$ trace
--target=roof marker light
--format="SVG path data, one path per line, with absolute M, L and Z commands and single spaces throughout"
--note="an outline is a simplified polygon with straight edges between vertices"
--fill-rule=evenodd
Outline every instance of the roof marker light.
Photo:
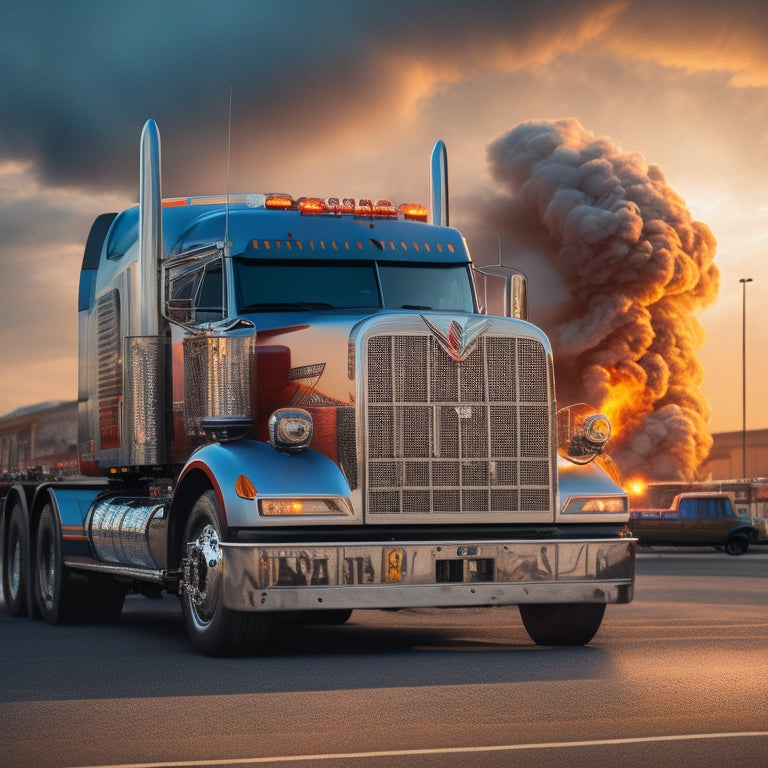
M 290 210 L 295 208 L 295 203 L 292 197 L 287 194 L 270 194 L 265 201 L 265 208 L 269 210 Z
M 397 212 L 392 202 L 388 200 L 377 200 L 374 210 L 374 215 L 384 217 L 396 217 Z
M 298 199 L 297 203 L 299 211 L 303 214 L 324 214 L 329 212 L 325 202 L 319 198 L 306 197 Z
M 373 202 L 369 199 L 358 199 L 355 205 L 354 212 L 356 216 L 373 216 Z
M 402 203 L 398 209 L 398 214 L 404 218 L 409 220 L 422 221 L 426 222 L 428 217 L 428 211 L 426 207 L 422 205 L 411 203 Z

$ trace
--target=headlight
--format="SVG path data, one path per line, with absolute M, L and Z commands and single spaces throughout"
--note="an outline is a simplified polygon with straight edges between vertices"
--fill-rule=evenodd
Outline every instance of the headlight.
M 563 514 L 598 514 L 605 513 L 610 514 L 627 513 L 628 509 L 627 498 L 624 496 L 603 496 L 599 497 L 571 497 L 566 503 L 563 509 Z
M 353 512 L 347 500 L 343 498 L 320 498 L 280 497 L 278 498 L 262 498 L 258 500 L 260 515 L 265 516 L 325 515 L 352 515 Z
M 273 448 L 282 452 L 295 452 L 305 449 L 311 442 L 313 431 L 313 423 L 311 415 L 303 409 L 291 409 L 286 408 L 276 410 L 269 418 L 269 441 Z
M 558 450 L 561 456 L 577 464 L 585 464 L 590 462 L 603 451 L 611 435 L 611 427 L 609 419 L 605 415 L 596 413 L 592 407 L 582 403 L 559 410 L 557 416 Z

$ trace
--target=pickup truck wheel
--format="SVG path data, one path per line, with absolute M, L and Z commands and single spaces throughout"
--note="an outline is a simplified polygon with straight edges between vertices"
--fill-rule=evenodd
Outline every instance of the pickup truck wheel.
M 600 627 L 605 611 L 605 603 L 586 603 L 584 604 L 520 604 L 519 608 L 522 621 L 530 637 L 536 644 L 548 646 L 572 646 L 585 645 L 590 642 Z
M 12 508 L 5 540 L 3 556 L 3 594 L 10 614 L 15 617 L 22 617 L 28 615 L 27 604 L 27 595 L 29 572 L 29 529 L 28 522 L 20 504 L 16 502 Z
M 726 540 L 724 547 L 727 554 L 734 556 L 745 554 L 749 548 L 749 540 L 744 536 L 734 536 Z
M 46 504 L 41 513 L 36 538 L 33 588 L 35 600 L 43 618 L 48 624 L 62 624 L 72 622 L 80 618 L 80 609 L 82 605 L 82 594 L 75 583 L 72 572 L 62 564 L 62 540 L 57 518 L 50 504 Z
M 194 647 L 201 653 L 211 656 L 233 656 L 261 650 L 268 640 L 272 622 L 270 614 L 234 611 L 224 607 L 221 580 L 222 572 L 220 540 L 221 532 L 218 505 L 214 491 L 207 491 L 193 505 L 185 530 L 182 556 L 183 580 L 181 587 L 181 605 L 186 628 Z

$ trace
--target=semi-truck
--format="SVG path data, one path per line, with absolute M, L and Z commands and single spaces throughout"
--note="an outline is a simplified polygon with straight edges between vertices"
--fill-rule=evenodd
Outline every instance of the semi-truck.
M 57 623 L 118 620 L 127 593 L 178 595 L 187 632 L 198 652 L 219 657 L 263 650 L 274 624 L 289 619 L 344 623 L 353 610 L 517 605 L 528 634 L 536 644 L 586 645 L 598 631 L 607 604 L 630 602 L 633 593 L 636 540 L 628 530 L 629 502 L 603 454 L 611 431 L 608 419 L 583 403 L 557 408 L 551 344 L 543 331 L 528 321 L 526 278 L 508 267 L 474 268 L 464 237 L 448 223 L 447 155 L 441 140 L 430 155 L 430 207 L 375 199 L 299 197 L 281 193 L 226 194 L 167 199 L 162 196 L 160 136 L 155 120 L 147 120 L 140 139 L 139 204 L 95 219 L 85 246 L 78 292 L 78 453 L 81 478 L 13 485 L 7 490 L 2 519 L 3 592 L 9 613 Z M 483 280 L 501 281 L 504 314 L 490 315 L 478 300 Z
M 768 542 L 768 520 L 739 514 L 735 511 L 730 494 L 722 492 L 686 492 L 675 495 L 669 509 L 631 508 L 630 525 L 633 534 L 638 538 L 640 546 L 709 546 L 722 547 L 728 554 L 736 556 L 747 552 L 751 543 Z

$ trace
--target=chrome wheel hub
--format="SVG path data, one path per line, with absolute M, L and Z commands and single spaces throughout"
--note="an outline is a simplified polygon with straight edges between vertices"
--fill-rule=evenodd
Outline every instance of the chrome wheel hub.
M 217 532 L 214 527 L 209 524 L 202 529 L 195 540 L 187 543 L 186 549 L 187 555 L 183 560 L 183 580 L 182 587 L 201 623 L 206 623 L 212 618 L 216 604 L 221 577 L 221 569 L 220 564 L 222 555 Z

